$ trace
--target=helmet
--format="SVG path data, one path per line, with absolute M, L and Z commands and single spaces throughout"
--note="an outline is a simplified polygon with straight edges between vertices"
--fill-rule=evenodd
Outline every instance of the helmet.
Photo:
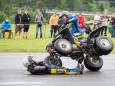
M 24 66 L 28 68 L 28 66 L 32 65 L 31 64 L 32 58 L 34 57 L 30 56 L 27 56 L 29 57 L 25 57 L 22 62 Z
M 68 12 L 67 11 L 63 11 L 60 15 L 59 19 L 63 17 L 64 16 L 68 17 Z

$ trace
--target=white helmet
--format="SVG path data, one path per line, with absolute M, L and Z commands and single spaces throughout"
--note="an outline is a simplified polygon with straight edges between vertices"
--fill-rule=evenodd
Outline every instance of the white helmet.
M 29 57 L 25 57 L 22 62 L 24 66 L 28 68 L 29 65 L 30 67 L 33 56 L 27 56 Z

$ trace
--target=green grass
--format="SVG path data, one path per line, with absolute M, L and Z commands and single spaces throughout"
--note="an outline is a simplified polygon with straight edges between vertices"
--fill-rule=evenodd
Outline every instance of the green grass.
M 114 48 L 112 52 L 113 53 L 115 53 L 115 38 L 111 38 L 114 44 Z
M 39 36 L 37 40 L 35 37 L 36 28 L 35 25 L 31 25 L 29 31 L 29 39 L 22 39 L 22 36 L 19 37 L 19 39 L 14 39 L 16 38 L 11 39 L 7 39 L 8 32 L 7 34 L 6 32 L 6 38 L 4 39 L 0 39 L 0 52 L 45 52 L 46 51 L 45 48 L 48 43 L 53 39 L 49 38 L 49 32 L 50 28 L 51 27 L 47 26 L 46 30 L 44 25 L 43 27 L 43 37 L 41 40 Z M 14 30 L 14 26 L 13 24 L 13 29 L 11 30 Z M 45 36 L 44 34 L 45 31 Z M 40 35 L 39 33 L 38 35 Z
M 36 39 L 35 37 L 35 33 L 36 29 L 35 25 L 31 25 L 30 27 L 29 34 L 29 39 L 22 39 L 22 37 L 21 35 L 19 39 L 13 39 L 15 38 L 11 39 L 7 39 L 8 32 L 7 34 L 6 32 L 6 38 L 4 39 L 0 39 L 0 52 L 46 52 L 46 49 L 45 48 L 48 43 L 53 39 L 49 38 L 49 33 L 50 28 L 47 24 L 46 30 L 44 25 L 43 27 L 43 37 L 41 40 L 40 38 Z M 111 38 L 110 34 L 108 32 L 108 35 L 112 40 L 115 46 L 115 38 Z M 115 53 L 115 47 L 113 50 L 113 53 Z M 13 26 L 13 31 L 14 29 L 14 24 Z M 44 35 L 44 31 L 45 33 L 45 38 Z

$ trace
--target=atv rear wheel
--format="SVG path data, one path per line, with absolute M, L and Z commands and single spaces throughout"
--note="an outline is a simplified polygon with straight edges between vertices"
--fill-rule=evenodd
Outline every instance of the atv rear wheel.
M 61 59 L 56 60 L 53 58 L 55 57 L 50 55 L 46 57 L 44 61 L 47 65 L 53 65 L 57 66 L 62 67 L 62 63 Z
M 112 51 L 114 46 L 112 41 L 107 37 L 103 36 L 99 36 L 101 37 L 97 37 L 96 40 L 96 45 L 94 46 L 96 51 L 99 55 L 107 55 Z
M 86 56 L 86 59 L 84 60 L 84 64 L 87 69 L 91 71 L 96 71 L 100 70 L 103 65 L 103 59 L 100 57 L 99 57 L 96 59 L 94 59 L 94 58 L 90 56 Z

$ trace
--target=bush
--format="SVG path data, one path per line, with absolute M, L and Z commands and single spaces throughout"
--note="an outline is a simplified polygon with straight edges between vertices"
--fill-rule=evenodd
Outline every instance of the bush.
M 87 21 L 93 20 L 93 16 L 86 16 L 85 19 Z
M 15 22 L 15 15 L 11 15 L 10 17 L 10 21 L 13 25 Z
M 46 25 L 47 23 L 47 22 L 46 18 L 43 18 L 43 24 Z
M 37 14 L 37 13 L 30 10 L 29 13 L 29 14 L 31 18 L 31 22 L 29 22 L 34 24 L 35 22 L 35 18 Z
M 4 13 L 0 11 L 0 22 L 1 24 L 4 20 L 6 16 L 7 17 L 8 16 Z

